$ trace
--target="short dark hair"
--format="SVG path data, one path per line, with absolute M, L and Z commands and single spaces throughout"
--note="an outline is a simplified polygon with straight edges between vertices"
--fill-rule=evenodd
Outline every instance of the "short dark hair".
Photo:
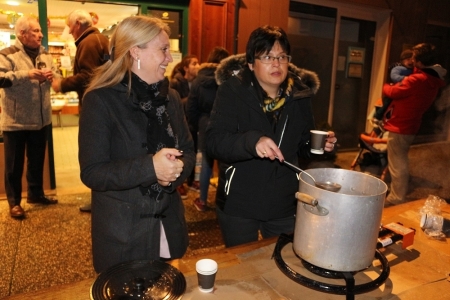
M 433 65 L 437 63 L 436 60 L 437 60 L 436 55 L 435 46 L 431 44 L 427 43 L 422 43 L 413 47 L 412 49 L 414 53 L 414 58 L 415 60 L 420 62 L 425 66 L 429 66 Z
M 170 78 L 172 78 L 173 79 L 177 73 L 179 73 L 183 76 L 185 76 L 186 71 L 184 69 L 185 67 L 189 67 L 189 65 L 191 61 L 193 58 L 197 58 L 197 56 L 192 54 L 191 54 L 184 56 L 180 62 L 175 65 L 172 71 Z
M 209 54 L 207 61 L 209 63 L 220 63 L 221 60 L 229 56 L 229 53 L 225 48 L 221 47 L 215 47 Z
M 246 50 L 246 59 L 247 63 L 254 63 L 255 57 L 265 54 L 271 51 L 274 44 L 278 41 L 282 49 L 289 55 L 290 53 L 290 44 L 288 40 L 287 35 L 283 29 L 279 27 L 275 26 L 265 25 L 254 30 L 251 34 L 247 43 Z

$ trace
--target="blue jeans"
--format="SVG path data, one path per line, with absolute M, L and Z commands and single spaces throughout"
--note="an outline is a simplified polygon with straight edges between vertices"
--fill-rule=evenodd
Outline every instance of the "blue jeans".
M 206 203 L 208 196 L 208 192 L 212 173 L 212 169 L 214 164 L 214 160 L 207 155 L 206 151 L 202 151 L 202 161 L 199 181 L 200 185 L 200 200 L 204 203 Z
M 258 240 L 258 233 L 260 232 L 263 238 L 267 238 L 281 235 L 282 233 L 289 234 L 294 232 L 295 222 L 295 215 L 283 218 L 264 221 L 253 219 L 249 219 L 230 215 L 223 212 L 220 208 L 216 208 L 217 215 L 224 241 L 226 247 L 230 247 L 251 242 Z

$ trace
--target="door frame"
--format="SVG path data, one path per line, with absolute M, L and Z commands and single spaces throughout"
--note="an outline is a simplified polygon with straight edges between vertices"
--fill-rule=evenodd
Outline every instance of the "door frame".
M 372 68 L 369 93 L 367 115 L 371 112 L 376 102 L 381 96 L 382 90 L 382 86 L 386 79 L 386 74 L 389 57 L 390 43 L 392 28 L 392 10 L 352 4 L 337 2 L 329 0 L 290 0 L 294 2 L 300 2 L 333 8 L 337 10 L 335 32 L 331 83 L 330 94 L 330 102 L 328 114 L 328 123 L 332 125 L 333 121 L 333 116 L 335 92 L 336 77 L 338 56 L 338 48 L 340 37 L 340 23 L 341 17 L 346 17 L 364 20 L 376 22 L 376 31 L 374 39 L 374 49 L 372 61 Z M 366 131 L 371 132 L 372 128 L 368 121 L 366 124 Z

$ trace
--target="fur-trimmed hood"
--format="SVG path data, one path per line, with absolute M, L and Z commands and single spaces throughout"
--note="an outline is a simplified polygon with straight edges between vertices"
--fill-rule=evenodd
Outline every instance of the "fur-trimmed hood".
M 216 81 L 218 85 L 220 85 L 231 77 L 239 74 L 244 68 L 247 64 L 245 57 L 245 54 L 236 54 L 223 59 L 217 68 L 215 75 Z M 298 77 L 303 83 L 309 87 L 314 94 L 316 94 L 320 86 L 320 81 L 317 74 L 315 72 L 300 68 L 291 63 L 290 63 L 288 67 L 288 71 Z
M 215 63 L 205 62 L 206 63 L 202 63 L 199 68 L 199 71 L 203 69 L 213 69 L 217 68 L 218 64 L 219 63 Z

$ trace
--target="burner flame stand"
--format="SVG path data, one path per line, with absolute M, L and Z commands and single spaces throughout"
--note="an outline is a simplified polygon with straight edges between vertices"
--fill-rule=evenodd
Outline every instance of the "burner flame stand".
M 306 269 L 315 274 L 323 277 L 330 278 L 344 279 L 346 284 L 347 285 L 338 285 L 320 282 L 306 277 L 298 273 L 287 265 L 281 256 L 282 249 L 289 243 L 293 243 L 293 234 L 289 235 L 281 234 L 276 244 L 272 257 L 275 261 L 279 269 L 288 277 L 294 281 L 302 285 L 315 290 L 327 293 L 341 295 L 346 295 L 346 300 L 353 300 L 355 295 L 368 292 L 376 289 L 384 283 L 390 274 L 390 269 L 388 261 L 384 255 L 377 249 L 375 252 L 375 256 L 380 262 L 382 267 L 382 271 L 379 277 L 370 282 L 358 285 L 355 285 L 354 275 L 358 272 L 340 272 L 328 270 L 315 266 L 307 262 L 300 258 Z

